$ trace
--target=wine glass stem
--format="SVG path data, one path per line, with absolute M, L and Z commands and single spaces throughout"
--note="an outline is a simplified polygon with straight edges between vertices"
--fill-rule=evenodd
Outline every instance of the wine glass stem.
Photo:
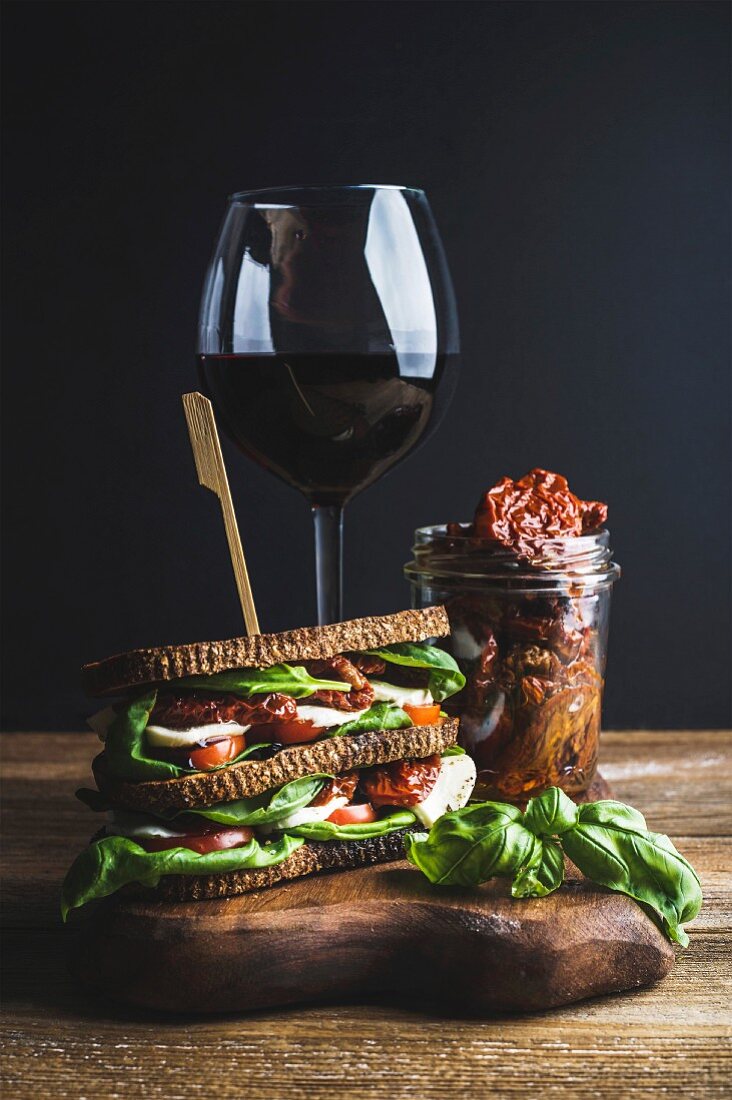
M 343 510 L 340 506 L 314 505 L 312 510 L 315 534 L 317 601 L 318 624 L 322 625 L 342 621 L 342 556 Z

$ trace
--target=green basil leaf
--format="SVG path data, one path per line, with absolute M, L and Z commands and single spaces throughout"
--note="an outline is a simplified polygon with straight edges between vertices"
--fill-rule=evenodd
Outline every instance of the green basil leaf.
M 577 821 L 587 824 L 611 825 L 617 828 L 624 828 L 639 831 L 648 831 L 644 816 L 637 810 L 630 806 L 614 800 L 604 800 L 596 802 L 583 804 L 577 807 Z
M 108 772 L 113 778 L 134 782 L 152 779 L 165 779 L 174 778 L 184 774 L 184 769 L 172 763 L 156 759 L 148 754 L 144 732 L 157 697 L 157 692 L 153 690 L 143 695 L 125 701 L 115 706 L 116 715 L 106 732 L 104 755 Z
M 578 816 L 578 808 L 559 787 L 551 787 L 540 795 L 529 800 L 524 817 L 524 823 L 535 835 L 551 837 L 565 832 L 576 824 Z
M 564 855 L 561 847 L 557 842 L 550 840 L 543 841 L 537 838 L 537 844 L 533 857 L 528 864 L 517 873 L 512 885 L 512 896 L 516 898 L 543 897 L 557 890 L 564 880 Z
M 273 792 L 269 791 L 249 799 L 241 799 L 215 805 L 206 808 L 185 811 L 222 824 L 232 826 L 243 825 L 249 826 L 270 824 L 310 804 L 332 776 L 325 773 L 318 773 L 291 781 Z
M 408 857 L 434 883 L 476 885 L 494 876 L 514 874 L 513 897 L 543 897 L 557 889 L 564 879 L 564 852 L 589 880 L 632 897 L 651 911 L 670 939 L 686 947 L 688 938 L 681 925 L 697 916 L 703 900 L 697 873 L 665 835 L 648 832 L 643 815 L 633 808 L 611 800 L 575 806 L 559 789 L 552 788 L 530 801 L 525 814 L 505 803 L 473 803 L 438 820 L 429 834 L 409 834 L 405 841 Z
M 351 685 L 342 681 L 313 678 L 303 666 L 293 666 L 286 664 L 280 664 L 264 669 L 249 669 L 227 670 L 218 674 L 186 677 L 175 681 L 176 687 L 235 694 L 245 696 L 274 692 L 282 693 L 295 698 L 307 697 L 320 690 L 336 690 L 346 692 L 351 691 Z
M 409 728 L 413 724 L 407 713 L 393 703 L 380 702 L 373 705 L 362 715 L 355 719 L 334 728 L 330 731 L 329 736 L 342 736 L 389 729 Z
M 428 684 L 429 689 L 435 701 L 440 702 L 461 690 L 465 684 L 465 677 L 452 656 L 438 647 L 425 644 L 399 643 L 387 647 L 365 650 L 368 654 L 376 656 L 387 662 L 404 666 L 430 669 Z
M 416 819 L 414 814 L 407 810 L 398 810 L 374 822 L 361 824 L 339 825 L 329 821 L 311 822 L 287 828 L 287 835 L 320 841 L 339 840 L 360 840 L 387 835 L 392 832 L 405 828 L 414 823 Z
M 149 887 L 155 887 L 163 875 L 216 875 L 244 869 L 272 866 L 285 860 L 304 842 L 300 838 L 285 835 L 275 842 L 261 845 L 254 839 L 240 848 L 217 851 L 202 855 L 184 848 L 175 848 L 160 852 L 148 852 L 132 840 L 119 836 L 110 836 L 93 843 L 78 856 L 66 876 L 62 888 L 61 918 L 65 921 L 70 910 L 113 893 L 130 883 L 136 882 Z
M 323 788 L 328 780 L 335 778 L 331 773 L 317 773 L 296 779 L 282 786 L 272 797 L 267 810 L 275 819 L 309 804 Z
M 522 823 L 523 815 L 516 807 L 501 803 L 485 802 L 443 815 L 432 828 L 426 839 L 418 839 L 408 835 L 406 839 L 406 853 L 409 860 L 422 871 L 434 884 L 447 885 L 475 886 L 495 876 L 512 876 L 522 867 L 530 863 L 535 854 L 537 839 Z
M 456 744 L 450 746 L 441 753 L 442 757 L 449 757 L 453 756 L 464 755 L 466 751 L 460 745 Z
M 157 759 L 149 753 L 145 730 L 158 693 L 153 691 L 115 705 L 116 717 L 106 731 L 104 755 L 108 772 L 112 777 L 126 781 L 137 782 L 156 779 L 167 779 L 193 773 L 195 769 L 185 768 L 171 762 Z M 241 762 L 266 743 L 248 746 L 232 761 L 211 770 L 217 770 Z
M 684 946 L 688 946 L 688 937 L 681 925 L 698 914 L 702 901 L 701 886 L 697 875 L 689 863 L 675 848 L 667 836 L 653 833 L 624 824 L 616 825 L 605 810 L 604 824 L 594 823 L 599 811 L 590 809 L 598 803 L 580 807 L 580 819 L 576 827 L 562 835 L 562 844 L 567 855 L 587 878 L 612 890 L 623 893 L 648 906 L 656 916 L 671 940 Z

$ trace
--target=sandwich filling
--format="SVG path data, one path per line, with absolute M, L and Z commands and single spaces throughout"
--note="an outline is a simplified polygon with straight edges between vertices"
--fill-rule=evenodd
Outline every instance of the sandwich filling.
M 400 643 L 382 648 L 293 665 L 282 664 L 263 669 L 234 669 L 208 676 L 193 676 L 161 684 L 101 711 L 89 723 L 105 743 L 105 763 L 110 777 L 133 782 L 171 778 L 193 772 L 213 770 L 248 759 L 267 759 L 285 746 L 303 744 L 335 736 L 440 723 L 442 716 L 441 703 L 463 687 L 465 680 L 453 658 L 438 647 L 424 643 Z
M 97 838 L 75 861 L 64 880 L 62 912 L 113 893 L 132 882 L 154 887 L 165 874 L 203 875 L 274 866 L 290 857 L 306 841 L 363 841 L 415 827 L 430 827 L 445 813 L 467 805 L 477 775 L 473 761 L 456 745 L 442 753 L 421 759 L 406 759 L 336 775 L 321 774 L 304 776 L 261 795 L 160 816 L 111 808 L 104 795 L 92 790 L 77 793 L 94 810 L 107 810 L 108 820 Z
M 106 823 L 70 868 L 63 885 L 62 913 L 135 883 L 154 888 L 163 876 L 214 877 L 271 868 L 292 859 L 290 867 L 232 882 L 234 892 L 320 869 L 400 857 L 404 830 L 428 828 L 445 812 L 466 805 L 477 777 L 473 762 L 455 745 L 448 748 L 457 724 L 445 727 L 442 703 L 464 687 L 465 679 L 452 656 L 427 642 L 399 642 L 381 647 L 263 667 L 230 668 L 210 675 L 192 675 L 129 688 L 127 697 L 95 715 L 89 723 L 105 744 L 96 772 L 102 790 L 77 792 L 92 809 L 107 813 Z M 194 780 L 201 800 L 157 798 L 168 781 L 241 765 L 245 766 L 223 780 L 212 777 Z M 433 727 L 390 739 L 402 746 L 374 756 L 374 735 L 412 727 Z M 349 738 L 348 745 L 321 746 L 313 753 L 309 746 L 329 738 Z M 306 746 L 302 751 L 268 762 L 288 746 Z M 229 790 L 260 790 L 264 792 L 234 799 Z M 256 769 L 259 778 L 253 783 L 245 768 Z M 442 628 L 444 624 L 433 614 L 429 621 Z M 269 783 L 261 781 L 267 773 L 278 777 Z

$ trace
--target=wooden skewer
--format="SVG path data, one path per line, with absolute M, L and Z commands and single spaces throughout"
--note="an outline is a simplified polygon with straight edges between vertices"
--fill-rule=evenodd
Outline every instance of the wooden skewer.
M 197 472 L 200 485 L 215 493 L 220 501 L 230 555 L 246 628 L 248 635 L 259 634 L 259 626 L 245 559 L 234 510 L 212 406 L 210 401 L 198 391 L 181 395 Z

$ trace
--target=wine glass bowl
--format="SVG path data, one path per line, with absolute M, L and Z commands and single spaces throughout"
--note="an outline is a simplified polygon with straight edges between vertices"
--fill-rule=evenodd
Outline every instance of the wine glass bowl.
M 326 554 L 331 573 L 339 567 L 341 510 L 345 503 L 398 462 L 433 428 L 447 400 L 458 353 L 457 319 L 449 273 L 427 199 L 421 191 L 398 187 L 372 185 L 334 188 L 283 188 L 232 195 L 206 277 L 200 317 L 198 349 L 201 378 L 226 432 L 243 452 L 304 493 L 315 510 L 319 558 Z M 337 585 L 327 580 L 319 561 L 319 620 L 340 615 Z M 324 585 L 331 590 L 327 602 L 322 598 Z

